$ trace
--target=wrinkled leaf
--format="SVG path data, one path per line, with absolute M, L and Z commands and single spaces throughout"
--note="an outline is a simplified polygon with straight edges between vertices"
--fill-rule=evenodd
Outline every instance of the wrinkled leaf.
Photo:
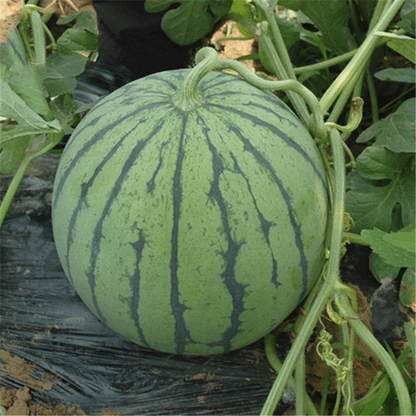
M 388 263 L 384 258 L 374 251 L 369 255 L 369 268 L 371 272 L 378 282 L 383 283 L 387 281 L 393 280 L 398 277 L 401 267 L 399 266 L 394 266 Z
M 387 43 L 387 47 L 388 46 L 395 51 L 414 63 L 416 62 L 416 39 L 394 39 L 388 42 Z
M 416 252 L 415 230 L 404 231 L 400 231 L 392 233 L 387 233 L 377 228 L 369 230 L 367 229 L 362 231 L 361 235 L 366 242 L 369 243 L 374 252 L 383 258 L 389 265 L 396 267 L 407 267 L 414 268 Z
M 295 10 L 301 10 L 305 15 L 309 17 L 322 34 L 324 43 L 327 48 L 333 52 L 338 53 L 348 52 L 349 48 L 350 34 L 348 27 L 348 21 L 350 17 L 350 9 L 347 2 L 336 0 L 280 0 L 279 5 Z
M 245 1 L 247 0 L 234 0 L 231 7 L 230 12 L 231 13 L 243 16 L 253 21 L 254 21 L 254 16 L 252 11 L 252 7 Z M 237 26 L 242 35 L 246 37 L 247 38 L 251 38 L 253 37 L 251 33 L 243 26 L 245 25 L 237 24 Z
M 44 97 L 43 89 L 38 79 L 32 66 L 27 61 L 22 41 L 18 32 L 15 28 L 11 33 L 7 43 L 0 43 L 0 68 L 1 78 L 8 83 L 10 87 L 17 95 L 21 97 L 30 108 L 37 113 L 46 116 L 49 112 L 48 105 Z
M 72 53 L 67 55 L 61 56 L 57 54 L 52 54 L 48 56 L 45 66 L 38 66 L 37 69 L 39 76 L 42 82 L 50 97 L 61 95 L 71 91 L 76 87 L 76 77 L 84 71 L 88 58 L 78 53 Z
M 173 5 L 178 5 L 178 6 L 166 12 L 163 16 L 161 24 L 162 29 L 172 41 L 180 45 L 186 45 L 194 43 L 205 36 L 213 29 L 217 19 L 228 12 L 233 0 L 146 0 L 145 5 L 146 12 L 161 12 Z
M 415 215 L 415 179 L 413 170 L 409 168 L 403 170 L 391 180 L 379 181 L 372 180 L 361 177 L 357 172 L 351 172 L 347 177 L 347 185 L 349 189 L 346 194 L 345 210 L 351 215 L 355 223 L 353 231 L 358 233 L 364 229 L 371 229 L 375 227 L 379 228 L 384 231 L 390 231 L 393 223 L 393 218 L 394 212 L 399 206 L 400 210 L 400 220 L 403 226 L 407 225 L 414 221 Z
M 4 175 L 9 174 L 16 168 L 25 154 L 28 148 L 29 144 L 30 137 L 25 136 L 23 137 L 16 138 L 12 141 L 7 142 L 0 145 L 0 174 Z
M 64 128 L 64 134 L 71 134 L 73 130 L 71 126 L 76 120 L 78 116 L 75 116 L 76 108 L 76 104 L 74 99 L 71 93 L 68 93 L 61 95 L 51 102 L 51 108 L 53 116 L 57 119 Z
M 95 51 L 98 46 L 98 33 L 94 18 L 89 12 L 79 12 L 59 19 L 58 24 L 67 25 L 75 20 L 75 24 L 71 27 L 65 30 L 65 32 L 57 39 L 58 53 L 61 55 L 65 55 L 74 52 L 86 52 Z
M 48 127 L 47 122 L 27 105 L 24 100 L 17 95 L 3 79 L 0 79 L 0 117 L 10 118 L 18 122 L 19 124 L 28 126 L 33 129 L 44 129 Z
M 411 307 L 411 305 L 416 305 L 416 281 L 415 270 L 411 268 L 407 268 L 404 273 L 402 278 L 399 295 L 400 302 L 407 307 Z
M 375 73 L 374 76 L 378 79 L 383 81 L 396 82 L 411 83 L 415 83 L 416 79 L 416 72 L 414 68 L 387 68 L 382 70 Z
M 363 143 L 377 136 L 375 144 L 377 146 L 382 146 L 394 152 L 415 152 L 415 115 L 416 99 L 412 98 L 404 102 L 396 111 L 385 118 L 377 122 L 360 134 L 357 140 L 357 143 Z
M 416 27 L 415 23 L 416 13 L 416 6 L 414 0 L 407 0 L 403 6 L 400 15 L 402 19 L 398 24 L 399 27 L 403 29 L 408 33 L 414 36 L 416 35 Z
M 364 149 L 357 159 L 357 170 L 360 175 L 365 178 L 375 180 L 389 179 L 393 180 L 401 175 L 402 171 L 410 167 L 410 163 L 414 156 L 403 153 L 394 153 L 383 147 L 370 146 Z

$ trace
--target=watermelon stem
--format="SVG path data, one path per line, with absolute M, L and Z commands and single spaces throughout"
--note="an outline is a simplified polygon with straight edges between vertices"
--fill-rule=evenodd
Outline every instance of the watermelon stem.
M 182 86 L 179 90 L 173 97 L 172 101 L 175 106 L 180 109 L 187 112 L 202 105 L 204 101 L 203 95 L 199 91 L 198 86 L 202 79 L 215 68 L 218 60 L 218 54 L 213 47 L 204 47 L 198 51 L 195 57 L 196 66 L 194 67 L 186 78 Z

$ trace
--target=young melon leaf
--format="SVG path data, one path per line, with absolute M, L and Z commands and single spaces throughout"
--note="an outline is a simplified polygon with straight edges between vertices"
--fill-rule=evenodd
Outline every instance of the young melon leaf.
M 414 367 L 416 367 L 416 326 L 415 324 L 410 322 L 406 322 L 403 326 L 404 326 L 405 333 L 409 343 L 412 352 Z
M 392 233 L 387 233 L 377 228 L 370 230 L 362 230 L 361 235 L 366 242 L 369 243 L 374 252 L 376 253 L 384 259 L 386 263 L 394 267 L 406 267 L 415 268 L 415 257 L 416 253 L 415 246 L 415 230 L 404 231 L 400 231 Z
M 12 141 L 9 141 L 0 145 L 0 175 L 6 175 L 11 173 L 19 163 L 22 159 L 27 150 L 29 144 L 30 136 L 25 136 L 23 137 L 16 138 Z
M 415 23 L 416 13 L 416 6 L 414 0 L 406 0 L 401 10 L 400 15 L 402 19 L 398 24 L 399 27 L 403 29 L 409 34 L 415 36 L 416 34 L 416 27 Z
M 226 14 L 230 9 L 232 4 L 232 0 L 146 0 L 145 5 L 146 12 L 161 12 L 173 5 L 180 5 L 169 10 L 163 16 L 161 24 L 162 29 L 172 41 L 182 46 L 194 43 L 209 33 L 213 28 L 218 18 Z
M 358 172 L 362 177 L 373 180 L 389 179 L 393 180 L 403 173 L 403 170 L 406 174 L 406 170 L 410 165 L 413 158 L 412 155 L 403 153 L 395 153 L 383 147 L 371 146 L 364 149 L 357 159 L 357 168 Z
M 357 143 L 364 143 L 375 137 L 376 137 L 375 146 L 382 146 L 394 152 L 415 152 L 415 116 L 416 100 L 414 97 L 403 102 L 396 111 L 385 118 L 377 122 L 360 134 L 357 140 Z
M 386 43 L 392 49 L 400 54 L 406 58 L 414 64 L 416 62 L 415 58 L 416 54 L 416 39 L 408 38 L 410 39 L 394 39 Z
M 411 307 L 411 305 L 416 305 L 416 287 L 415 270 L 411 268 L 407 268 L 404 273 L 401 282 L 400 290 L 399 294 L 399 298 L 402 305 L 407 307 Z
M 414 68 L 387 68 L 382 70 L 375 73 L 374 76 L 381 81 L 396 82 L 410 83 L 414 84 L 416 77 L 416 72 Z
M 48 124 L 41 116 L 31 109 L 21 97 L 13 91 L 6 81 L 0 78 L 0 107 L 1 111 L 0 116 L 3 117 L 12 119 L 16 121 L 21 125 L 24 125 L 36 130 L 40 130 L 48 128 Z
M 360 400 L 353 404 L 353 408 L 354 414 L 365 415 L 379 415 L 381 407 L 389 395 L 390 389 L 389 379 L 386 376 L 381 383 L 378 383 L 376 389 L 372 390 L 365 396 Z
M 377 227 L 385 231 L 390 231 L 392 227 L 394 211 L 400 208 L 400 221 L 403 226 L 409 224 L 414 221 L 415 213 L 415 179 L 412 166 L 413 160 L 409 154 L 407 157 L 408 163 L 404 164 L 403 169 L 395 174 L 393 166 L 400 166 L 400 162 L 391 162 L 390 165 L 385 166 L 385 179 L 381 180 L 374 180 L 362 177 L 358 172 L 351 172 L 347 177 L 348 191 L 347 189 L 345 209 L 351 215 L 354 221 L 353 232 L 359 232 L 364 229 L 370 229 Z M 383 166 L 380 162 L 378 172 L 376 173 L 377 177 L 382 177 Z M 398 158 L 404 155 L 400 154 L 391 153 L 391 155 Z
M 375 278 L 378 282 L 382 283 L 393 280 L 397 278 L 401 269 L 401 267 L 394 266 L 390 264 L 381 256 L 374 251 L 370 253 L 369 260 L 369 267 L 371 272 Z M 364 232 L 369 230 L 363 230 Z
M 347 25 L 350 15 L 350 9 L 347 2 L 336 0 L 280 0 L 279 5 L 295 10 L 299 10 L 311 19 L 312 21 L 322 34 L 325 46 L 334 53 L 341 53 L 349 51 L 350 33 Z
M 75 24 L 71 27 L 65 30 L 63 34 L 57 39 L 58 53 L 61 55 L 70 54 L 73 52 L 88 52 L 95 51 L 98 46 L 98 32 L 93 15 L 91 13 L 83 11 L 85 12 L 76 13 L 62 18 L 58 20 L 57 24 L 66 25 L 75 20 Z
M 11 32 L 7 43 L 0 43 L 0 76 L 10 87 L 32 110 L 41 115 L 47 115 L 49 111 L 48 105 L 44 97 L 44 92 L 42 86 L 39 81 L 33 68 L 28 62 L 21 38 L 16 28 Z
M 72 52 L 69 54 L 62 56 L 56 53 L 47 56 L 46 65 L 36 67 L 38 75 L 50 97 L 58 96 L 74 89 L 76 85 L 76 76 L 80 75 L 83 72 L 88 59 L 84 55 Z

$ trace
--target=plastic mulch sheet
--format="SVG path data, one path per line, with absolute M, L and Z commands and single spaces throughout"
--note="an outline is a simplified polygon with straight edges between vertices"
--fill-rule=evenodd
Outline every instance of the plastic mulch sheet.
M 186 357 L 160 353 L 143 348 L 122 338 L 97 319 L 85 306 L 70 285 L 62 270 L 54 245 L 50 216 L 50 204 L 53 178 L 59 158 L 54 155 L 44 155 L 33 163 L 32 170 L 25 178 L 0 231 L 0 403 L 10 414 L 27 415 L 188 415 L 209 414 L 248 415 L 259 414 L 275 378 L 275 374 L 266 360 L 262 341 L 240 350 L 224 355 L 201 357 Z M 371 320 L 375 335 L 381 340 L 393 341 L 408 318 L 398 303 L 398 286 L 393 285 L 379 293 L 366 317 Z M 351 248 L 343 260 L 342 278 L 359 286 L 368 300 L 379 286 L 368 271 L 368 253 Z M 325 376 L 325 367 L 319 358 L 307 354 L 307 385 L 317 392 Z M 355 386 L 362 384 L 364 394 L 367 390 L 375 374 L 363 370 L 364 361 L 355 375 Z M 287 390 L 274 414 L 282 414 L 293 402 L 293 395 Z M 280 333 L 276 339 L 282 358 L 289 347 L 288 336 Z M 11 178 L 2 178 L 0 193 L 4 193 Z M 363 349 L 361 353 L 370 358 L 368 350 Z M 311 344 L 308 351 L 312 352 L 316 349 Z
M 274 375 L 266 361 L 261 342 L 239 351 L 225 355 L 202 357 L 183 357 L 154 352 L 140 347 L 117 335 L 92 315 L 72 289 L 61 268 L 54 245 L 50 220 L 46 218 L 35 220 L 25 214 L 5 221 L 1 231 L 1 292 L 0 387 L 11 389 L 21 389 L 28 386 L 32 404 L 48 404 L 52 406 L 64 403 L 76 404 L 86 414 L 150 414 L 258 414 L 274 379 Z

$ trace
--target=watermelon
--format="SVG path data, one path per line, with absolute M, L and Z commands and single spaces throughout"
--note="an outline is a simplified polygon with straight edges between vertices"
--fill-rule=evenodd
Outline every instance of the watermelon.
M 104 98 L 89 112 L 76 128 L 64 150 L 54 183 L 52 220 L 55 242 L 64 271 L 73 287 L 92 312 L 118 334 L 142 346 L 169 353 L 203 355 L 223 353 L 243 347 L 258 340 L 282 322 L 302 301 L 316 280 L 324 261 L 324 245 L 328 211 L 328 192 L 325 172 L 314 141 L 296 115 L 277 97 L 253 86 L 237 76 L 217 71 L 208 72 L 197 82 L 198 99 L 191 105 L 181 105 L 179 97 L 184 95 L 183 84 L 193 69 L 180 69 L 153 74 L 127 84 Z

